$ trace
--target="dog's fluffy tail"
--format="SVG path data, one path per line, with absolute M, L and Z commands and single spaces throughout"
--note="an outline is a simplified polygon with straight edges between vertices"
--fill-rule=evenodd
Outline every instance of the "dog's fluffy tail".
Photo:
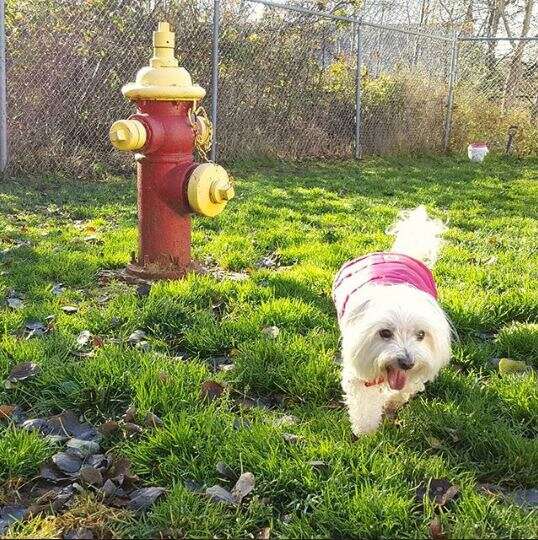
M 441 220 L 430 218 L 424 206 L 420 206 L 415 209 L 403 211 L 399 214 L 399 219 L 386 232 L 396 237 L 391 251 L 410 256 L 423 262 L 430 267 L 434 265 L 438 257 L 442 242 L 441 236 L 447 228 Z

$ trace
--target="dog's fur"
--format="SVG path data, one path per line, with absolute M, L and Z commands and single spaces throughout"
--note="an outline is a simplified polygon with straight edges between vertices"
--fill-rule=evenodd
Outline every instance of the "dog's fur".
M 351 295 L 344 315 L 340 321 L 342 337 L 342 384 L 354 434 L 359 435 L 375 431 L 380 423 L 383 413 L 396 410 L 417 392 L 424 390 L 424 383 L 435 378 L 441 368 L 448 363 L 451 355 L 451 331 L 448 319 L 436 300 L 430 295 L 414 287 L 403 284 L 386 285 L 366 284 L 358 294 Z M 429 218 L 423 206 L 409 212 L 402 212 L 398 221 L 387 232 L 396 237 L 391 252 L 410 256 L 423 262 L 430 267 L 435 264 L 441 244 L 440 236 L 446 228 L 441 221 Z M 388 383 L 389 370 L 396 370 L 405 381 L 402 390 L 393 390 Z M 404 354 L 414 365 L 406 371 L 399 369 L 398 360 Z M 382 337 L 379 332 L 386 329 L 390 330 L 391 338 Z M 381 378 L 385 381 L 379 384 L 365 385 L 365 381 L 375 381 Z

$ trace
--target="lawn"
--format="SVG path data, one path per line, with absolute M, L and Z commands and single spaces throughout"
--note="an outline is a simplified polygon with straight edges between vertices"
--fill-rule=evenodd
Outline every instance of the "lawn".
M 184 281 L 155 283 L 150 289 L 97 278 L 100 270 L 125 266 L 136 243 L 136 194 L 133 179 L 104 174 L 95 182 L 60 176 L 8 179 L 0 182 L 0 297 L 0 348 L 0 377 L 5 380 L 13 367 L 25 361 L 38 365 L 29 377 L 1 388 L 0 404 L 19 406 L 27 418 L 49 417 L 69 408 L 93 426 L 110 425 L 100 445 L 107 454 L 128 459 L 142 486 L 158 486 L 166 490 L 146 512 L 110 508 L 98 489 L 80 489 L 65 507 L 29 517 L 6 530 L 7 537 L 57 536 L 78 526 L 117 536 L 262 537 L 443 537 L 439 527 L 451 538 L 537 537 L 538 513 L 513 502 L 513 495 L 538 486 L 538 392 L 536 371 L 512 375 L 500 374 L 494 358 L 508 357 L 538 368 L 538 161 L 492 158 L 481 165 L 454 158 L 423 158 L 322 164 L 242 163 L 229 167 L 236 177 L 237 197 L 218 219 L 195 219 L 193 240 L 195 257 L 230 271 L 223 278 L 191 276 Z M 393 419 L 387 419 L 378 432 L 354 442 L 340 399 L 337 326 L 330 298 L 331 277 L 346 259 L 391 245 L 384 231 L 400 210 L 422 204 L 450 224 L 447 241 L 435 271 L 441 302 L 459 332 L 451 365 Z M 66 444 L 24 429 L 12 418 L 0 424 L 0 504 L 14 504 L 39 472 L 39 467 Z M 240 504 L 217 502 L 204 494 L 207 488 L 218 484 L 229 491 L 243 472 L 253 473 L 256 487 Z M 446 487 L 457 485 L 460 492 L 437 503 L 418 492 L 433 479 Z M 157 427 L 146 425 L 148 412 L 163 420 Z M 146 332 L 141 344 L 129 338 L 136 329 Z

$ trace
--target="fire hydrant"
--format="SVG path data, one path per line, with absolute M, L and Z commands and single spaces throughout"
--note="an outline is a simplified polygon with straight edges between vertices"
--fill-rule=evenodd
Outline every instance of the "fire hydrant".
M 183 277 L 187 272 L 197 269 L 191 258 L 191 212 L 206 216 L 215 216 L 221 213 L 227 203 L 234 195 L 234 189 L 227 172 L 220 166 L 212 163 L 196 164 L 193 155 L 196 146 L 207 149 L 211 139 L 211 123 L 197 103 L 207 94 L 203 88 L 193 82 L 187 70 L 179 66 L 174 54 L 175 35 L 166 22 L 161 22 L 153 35 L 154 53 L 149 65 L 138 71 L 135 82 L 122 87 L 123 96 L 137 104 L 137 112 L 126 120 L 115 121 L 110 130 L 110 139 L 114 147 L 123 151 L 136 151 L 137 171 L 139 246 L 138 254 L 127 268 L 128 272 L 142 278 L 155 279 L 174 279 Z

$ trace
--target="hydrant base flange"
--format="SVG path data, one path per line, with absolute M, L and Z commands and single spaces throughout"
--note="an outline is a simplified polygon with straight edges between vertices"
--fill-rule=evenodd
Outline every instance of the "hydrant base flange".
M 191 261 L 190 266 L 183 268 L 172 266 L 163 268 L 161 265 L 155 264 L 148 264 L 144 266 L 134 263 L 129 264 L 126 268 L 127 273 L 129 274 L 145 280 L 175 280 L 184 278 L 188 273 L 204 273 L 203 266 L 195 261 Z

